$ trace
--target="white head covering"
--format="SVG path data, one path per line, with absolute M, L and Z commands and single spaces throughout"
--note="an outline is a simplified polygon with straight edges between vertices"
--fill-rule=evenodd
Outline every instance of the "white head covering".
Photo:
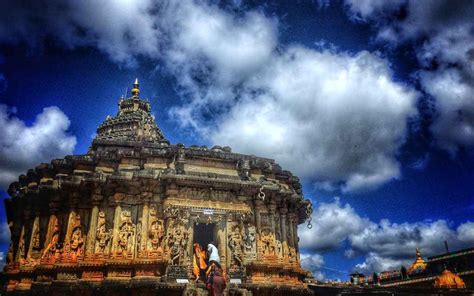
M 220 260 L 218 252 L 218 249 L 212 244 L 208 244 L 207 251 L 208 249 L 209 257 L 209 261 L 215 261 L 219 263 L 220 265 Z

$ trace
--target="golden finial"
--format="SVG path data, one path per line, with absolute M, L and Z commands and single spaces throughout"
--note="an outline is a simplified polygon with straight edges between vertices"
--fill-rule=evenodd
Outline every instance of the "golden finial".
M 131 91 L 132 96 L 134 97 L 138 97 L 140 91 L 139 90 L 139 85 L 137 77 L 133 85 L 133 87 Z

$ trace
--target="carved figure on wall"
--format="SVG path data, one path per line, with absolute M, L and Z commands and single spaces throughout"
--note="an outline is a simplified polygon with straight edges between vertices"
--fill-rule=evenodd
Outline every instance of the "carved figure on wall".
M 132 249 L 133 251 L 133 237 L 135 233 L 135 227 L 133 224 L 131 219 L 131 215 L 130 211 L 122 211 L 121 216 L 121 222 L 119 227 L 119 231 L 118 250 L 120 253 L 125 252 L 131 252 Z
M 149 235 L 151 247 L 154 250 L 162 250 L 162 243 L 164 236 L 163 222 L 156 220 L 151 223 L 149 231 Z
M 81 248 L 84 242 L 83 234 L 82 232 L 82 228 L 80 227 L 76 227 L 73 231 L 72 235 L 71 236 L 70 247 L 71 245 L 71 251 L 76 252 L 81 252 Z
M 103 254 L 112 236 L 112 228 L 107 231 L 106 226 L 106 221 L 105 214 L 102 210 L 98 216 L 98 224 L 96 232 L 96 244 L 95 253 Z
M 60 229 L 59 228 L 59 224 L 57 219 L 55 219 L 53 223 L 52 230 L 51 240 L 50 241 L 43 251 L 42 259 L 50 257 L 54 255 L 58 248 L 59 237 L 59 233 Z
M 35 251 L 39 251 L 41 249 L 40 242 L 40 231 L 39 227 L 37 228 L 36 228 L 33 234 L 32 239 L 32 249 Z
M 276 254 L 278 258 L 283 258 L 283 245 L 281 241 L 279 240 L 275 240 L 276 246 Z
M 22 231 L 22 235 L 21 235 L 19 243 L 18 248 L 17 254 L 18 262 L 23 263 L 23 261 L 25 258 L 25 244 L 23 232 L 25 231 Z
M 297 261 L 297 257 L 296 250 L 294 247 L 289 247 L 288 254 L 288 258 L 290 263 L 293 263 Z
M 245 230 L 245 232 L 244 249 L 246 253 L 256 253 L 255 247 L 256 237 L 256 231 L 254 226 L 248 226 Z
M 188 236 L 188 232 L 184 229 L 184 225 L 180 223 L 174 227 L 170 227 L 170 233 L 168 239 L 168 245 L 170 249 L 170 264 L 175 265 L 180 265 L 184 264 L 184 260 L 188 257 L 187 250 Z
M 242 233 L 241 228 L 239 225 L 235 225 L 232 229 L 228 236 L 228 244 L 232 254 L 233 265 L 240 266 L 244 265 L 243 264 L 242 262 L 243 258 L 243 252 L 244 246 Z
M 69 243 L 70 249 L 70 251 L 78 255 L 82 254 L 82 247 L 84 243 L 83 232 L 80 220 L 80 216 L 78 215 L 77 214 L 73 227 L 72 232 Z
M 263 249 L 262 248 L 263 255 L 275 255 L 275 238 L 273 233 L 269 230 L 263 230 L 261 234 L 260 239 Z

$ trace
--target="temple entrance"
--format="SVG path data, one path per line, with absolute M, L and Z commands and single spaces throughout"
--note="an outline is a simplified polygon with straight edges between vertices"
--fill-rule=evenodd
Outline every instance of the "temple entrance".
M 212 242 L 216 245 L 217 243 L 215 239 L 215 223 L 211 223 L 207 224 L 204 223 L 194 224 L 194 232 L 193 243 L 199 243 L 201 246 L 203 250 L 207 250 L 207 245 Z

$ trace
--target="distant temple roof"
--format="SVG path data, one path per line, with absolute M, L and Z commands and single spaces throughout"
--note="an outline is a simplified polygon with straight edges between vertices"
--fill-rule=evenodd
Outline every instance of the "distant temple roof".
M 458 288 L 456 289 L 462 288 L 466 288 L 465 282 L 457 275 L 446 269 L 435 279 L 434 287 L 437 288 L 451 288 L 449 289 Z
M 418 247 L 417 249 L 416 247 L 416 259 L 414 263 L 412 264 L 408 270 L 408 273 L 413 273 L 425 271 L 427 264 L 423 258 L 422 259 L 421 254 Z

